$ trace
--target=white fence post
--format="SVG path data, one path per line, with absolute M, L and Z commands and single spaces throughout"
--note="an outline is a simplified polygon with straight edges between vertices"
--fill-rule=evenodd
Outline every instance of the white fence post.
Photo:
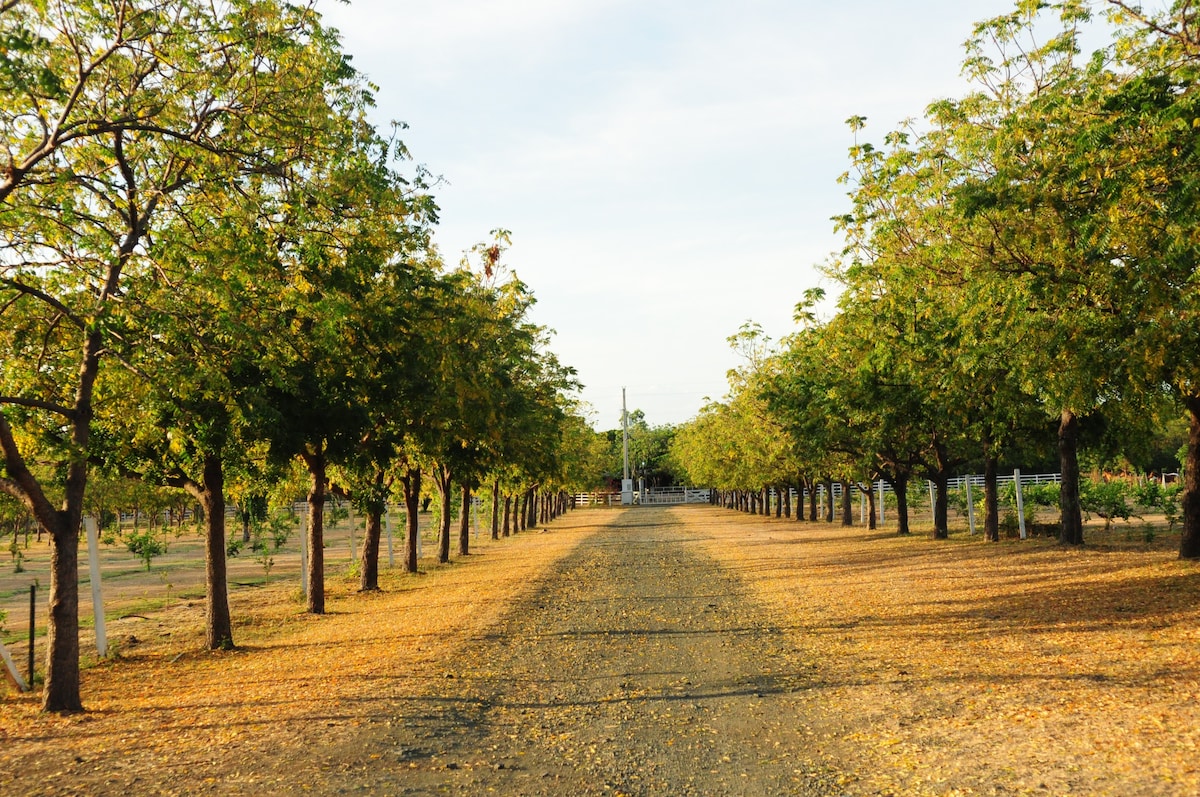
M 389 568 L 394 568 L 394 552 L 392 526 L 390 518 L 390 505 L 385 503 L 384 512 L 384 518 L 386 533 Z
M 4 672 L 8 679 L 18 691 L 23 693 L 30 691 L 30 687 L 25 682 L 18 670 L 16 665 L 9 652 L 0 641 L 0 661 L 2 661 L 4 666 Z
M 933 482 L 931 480 L 927 481 L 931 507 L 931 521 L 936 524 L 936 514 L 935 491 L 935 487 Z
M 974 535 L 976 531 L 972 490 L 972 481 L 969 475 L 965 481 L 967 509 L 970 535 Z
M 301 514 L 301 533 L 300 537 L 301 545 L 301 591 L 303 596 L 307 599 L 309 593 L 308 576 L 308 513 L 306 508 Z
M 96 643 L 98 655 L 102 658 L 107 656 L 107 639 L 102 594 L 98 542 L 98 528 L 96 519 L 92 517 L 84 517 L 83 522 L 86 534 L 89 554 L 89 570 L 91 587 Z
M 1027 539 L 1027 535 L 1021 484 L 1021 477 L 1019 469 L 1014 469 L 1015 490 L 1020 534 L 1020 539 L 1024 540 Z

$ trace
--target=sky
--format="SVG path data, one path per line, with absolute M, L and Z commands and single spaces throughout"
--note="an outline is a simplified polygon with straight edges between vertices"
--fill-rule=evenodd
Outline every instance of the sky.
M 867 116 L 866 140 L 877 141 L 906 118 L 920 118 L 928 103 L 969 89 L 959 70 L 973 23 L 1012 10 L 1011 0 L 724 0 L 353 0 L 318 0 L 326 22 L 341 31 L 344 51 L 377 87 L 375 123 L 384 130 L 395 120 L 409 125 L 400 135 L 417 163 L 440 179 L 433 192 L 441 209 L 435 240 L 449 265 L 497 228 L 513 234 L 505 261 L 538 298 L 531 320 L 555 331 L 550 349 L 578 373 L 594 426 L 601 430 L 620 426 L 623 387 L 630 411 L 640 408 L 651 425 L 684 423 L 727 392 L 726 372 L 741 364 L 726 340 L 751 320 L 776 342 L 794 330 L 793 309 L 808 287 L 837 291 L 819 269 L 842 244 L 829 219 L 850 209 L 845 187 L 836 180 L 848 168 L 849 116 Z

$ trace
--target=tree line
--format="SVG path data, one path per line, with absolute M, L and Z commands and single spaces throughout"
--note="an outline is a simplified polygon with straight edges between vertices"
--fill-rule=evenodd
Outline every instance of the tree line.
M 565 488 L 585 478 L 598 442 L 575 402 L 576 374 L 549 351 L 549 332 L 528 320 L 534 294 L 503 262 L 509 234 L 500 229 L 454 264 L 446 264 L 431 237 L 439 215 L 428 172 L 413 163 L 400 137 L 403 125 L 380 131 L 368 121 L 373 92 L 310 2 L 266 0 L 12 0 L 0 3 L 0 473 L 0 492 L 17 502 L 49 537 L 52 552 L 44 710 L 79 710 L 78 548 L 81 519 L 104 501 L 94 488 L 122 478 L 187 491 L 205 519 L 207 645 L 216 649 L 234 644 L 225 581 L 226 510 L 231 488 L 245 513 L 300 465 L 307 502 L 308 612 L 324 612 L 323 511 L 331 490 L 351 501 L 369 519 L 361 556 L 363 589 L 376 588 L 380 518 L 389 497 L 401 496 L 409 515 L 405 567 L 415 571 L 417 502 L 431 482 L 442 503 L 439 559 L 451 554 L 450 503 L 457 495 L 466 513 L 472 491 L 490 488 L 494 517 L 535 518 L 561 510 Z
M 1165 428 L 1183 426 L 1182 558 L 1200 558 L 1200 301 L 1196 265 L 1200 260 L 1200 89 L 1200 12 L 1188 1 L 1153 14 L 1123 0 L 1019 0 L 1011 12 L 979 23 L 967 43 L 963 71 L 972 84 L 965 96 L 932 101 L 922 116 L 887 133 L 879 147 L 864 140 L 866 119 L 849 119 L 854 140 L 845 176 L 851 210 L 833 219 L 846 244 L 822 269 L 840 290 L 832 316 L 821 318 L 824 289 L 809 289 L 796 307 L 797 331 L 776 347 L 750 322 L 730 339 L 746 362 L 732 373 L 728 400 L 712 404 L 677 433 L 673 451 L 694 482 L 755 493 L 765 484 L 815 486 L 886 480 L 897 496 L 900 532 L 908 532 L 907 486 L 916 477 L 936 484 L 935 537 L 947 536 L 948 478 L 966 468 L 981 468 L 985 476 L 985 538 L 998 540 L 998 469 L 1053 457 L 1061 473 L 1059 538 L 1065 544 L 1083 543 L 1079 461 L 1149 463 L 1152 449 Z M 1104 44 L 1089 52 L 1084 45 L 1099 34 Z

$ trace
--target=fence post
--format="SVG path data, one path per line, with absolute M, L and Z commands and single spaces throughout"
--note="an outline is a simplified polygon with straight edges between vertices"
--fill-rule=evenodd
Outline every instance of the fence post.
M 300 558 L 301 590 L 303 597 L 307 598 L 309 593 L 308 580 L 308 546 L 307 509 L 301 513 L 300 544 L 301 542 Z
M 107 644 L 101 582 L 98 544 L 98 531 L 96 519 L 92 517 L 84 517 L 83 522 L 87 538 L 89 554 L 90 576 L 96 643 L 98 654 L 103 659 L 107 654 Z
M 972 491 L 972 480 L 970 476 L 967 476 L 965 484 L 966 490 L 966 499 L 970 534 L 974 535 L 976 530 Z
M 385 503 L 384 517 L 387 541 L 387 545 L 389 568 L 394 568 L 394 551 L 392 526 L 390 518 L 390 505 Z
M 1014 469 L 1015 490 L 1020 534 L 1020 539 L 1024 540 L 1027 539 L 1027 534 L 1023 503 L 1020 469 Z
M 0 641 L 0 662 L 3 666 L 3 673 L 19 692 L 26 692 L 31 690 L 31 684 L 27 685 L 23 680 L 17 668 L 6 647 Z
M 931 510 L 931 522 L 936 523 L 935 485 L 930 479 L 927 483 L 930 498 Z

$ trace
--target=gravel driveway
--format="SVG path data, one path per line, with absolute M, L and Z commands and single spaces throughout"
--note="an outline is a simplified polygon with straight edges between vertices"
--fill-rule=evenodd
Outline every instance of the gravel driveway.
M 429 673 L 422 694 L 394 702 L 395 717 L 367 729 L 351 743 L 370 762 L 349 771 L 327 772 L 328 782 L 311 784 L 315 791 L 385 793 L 705 795 L 835 794 L 834 777 L 811 748 L 798 696 L 816 678 L 816 671 L 746 596 L 737 579 L 701 551 L 696 536 L 674 520 L 668 508 L 647 508 L 614 515 L 614 523 L 589 536 L 543 580 L 528 600 L 513 608 L 491 632 L 470 642 L 454 669 Z M 347 762 L 351 750 L 328 750 L 329 761 Z

